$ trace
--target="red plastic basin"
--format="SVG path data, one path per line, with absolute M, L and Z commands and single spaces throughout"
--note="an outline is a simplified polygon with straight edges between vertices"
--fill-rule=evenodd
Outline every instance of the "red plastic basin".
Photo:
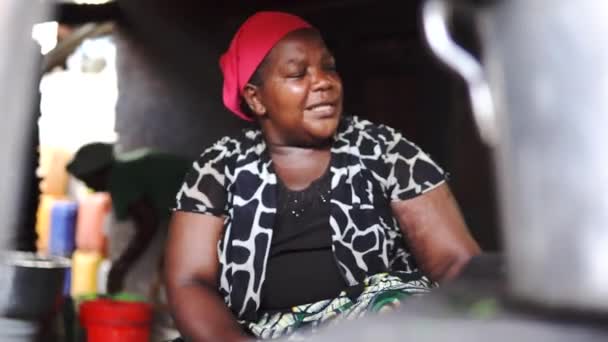
M 148 342 L 150 337 L 150 329 L 152 317 L 152 312 L 149 304 L 138 302 L 132 302 L 116 301 L 108 299 L 98 299 L 87 301 L 81 304 L 79 316 L 82 326 L 85 328 L 88 342 L 117 342 L 121 341 L 144 342 Z

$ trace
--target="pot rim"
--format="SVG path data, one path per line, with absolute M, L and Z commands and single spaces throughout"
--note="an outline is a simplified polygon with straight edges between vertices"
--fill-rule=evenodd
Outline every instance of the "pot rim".
M 9 266 L 32 268 L 54 269 L 59 268 L 71 268 L 71 262 L 68 258 L 57 256 L 47 256 L 32 252 L 10 251 L 0 252 L 0 263 Z

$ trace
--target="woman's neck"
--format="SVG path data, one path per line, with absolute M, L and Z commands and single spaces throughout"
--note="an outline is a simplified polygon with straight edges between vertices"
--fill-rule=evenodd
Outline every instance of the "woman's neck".
M 274 169 L 278 176 L 285 186 L 292 190 L 302 190 L 306 188 L 315 180 L 321 177 L 328 168 L 331 158 L 331 153 L 329 147 L 318 148 L 298 147 L 269 144 L 269 152 L 274 165 Z
M 313 156 L 316 154 L 326 152 L 330 150 L 330 144 L 324 144 L 317 146 L 297 146 L 287 145 L 278 143 L 267 142 L 268 149 L 271 155 L 271 156 L 286 157 L 294 157 L 298 158 L 300 157 L 304 158 Z
M 329 150 L 333 142 L 333 136 L 323 138 L 314 136 L 304 130 L 302 130 L 295 132 L 287 132 L 276 127 L 268 120 L 259 120 L 258 123 L 263 136 L 263 138 L 271 153 L 287 154 L 296 153 L 308 153 L 305 151 L 325 150 Z

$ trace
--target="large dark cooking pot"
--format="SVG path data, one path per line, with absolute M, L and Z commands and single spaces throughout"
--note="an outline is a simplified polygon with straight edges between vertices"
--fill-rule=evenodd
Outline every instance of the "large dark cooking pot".
M 44 257 L 31 253 L 11 251 L 0 252 L 0 317 L 32 321 L 44 320 L 54 314 L 61 304 L 64 282 L 66 271 L 70 266 L 70 260 L 62 257 Z

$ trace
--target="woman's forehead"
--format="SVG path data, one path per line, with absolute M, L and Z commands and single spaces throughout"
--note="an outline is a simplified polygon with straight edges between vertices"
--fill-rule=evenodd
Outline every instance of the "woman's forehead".
M 292 32 L 287 35 L 276 44 L 268 55 L 271 63 L 288 63 L 295 62 L 310 57 L 317 56 L 322 58 L 327 57 L 331 57 L 331 55 L 318 31 L 311 29 L 305 29 Z

